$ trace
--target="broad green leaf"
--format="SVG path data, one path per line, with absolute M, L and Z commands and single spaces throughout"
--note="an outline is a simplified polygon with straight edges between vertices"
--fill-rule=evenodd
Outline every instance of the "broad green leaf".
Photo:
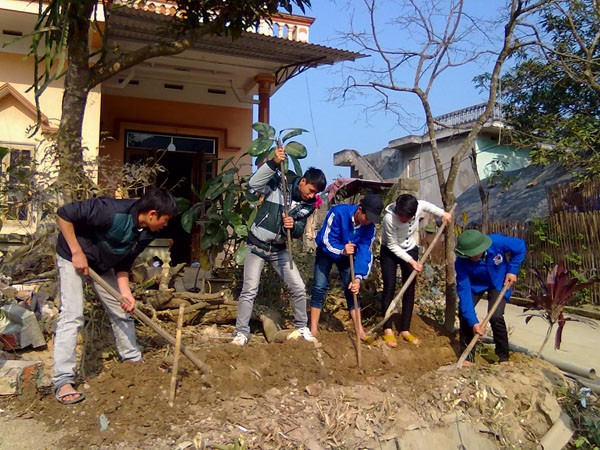
M 234 255 L 235 262 L 239 265 L 243 265 L 245 260 L 246 248 L 246 242 L 242 242 L 236 251 Z
M 306 147 L 302 144 L 296 141 L 291 141 L 285 145 L 285 150 L 288 155 L 294 157 L 298 159 L 304 159 L 307 155 L 307 151 Z
M 252 125 L 253 129 L 263 137 L 266 138 L 270 139 L 272 141 L 275 137 L 276 132 L 274 128 L 270 125 L 266 123 L 261 122 L 257 122 Z
M 253 224 L 255 220 L 257 214 L 258 208 L 254 208 L 249 217 L 247 223 L 248 228 L 250 228 L 251 224 Z
M 176 197 L 178 212 L 180 213 L 189 210 L 191 206 L 191 202 L 189 199 L 181 197 Z
M 248 229 L 246 225 L 244 224 L 239 224 L 234 227 L 235 232 L 239 237 L 243 237 L 244 238 L 248 236 Z
M 268 138 L 260 137 L 253 141 L 248 149 L 248 154 L 251 156 L 256 157 L 261 155 L 269 151 L 273 144 L 273 140 Z
M 297 158 L 293 157 L 290 157 L 294 166 L 294 170 L 296 174 L 296 175 L 301 176 L 303 174 L 301 165 Z
M 300 128 L 291 128 L 287 129 L 283 129 L 280 133 L 284 132 L 282 131 L 291 130 L 281 139 L 284 144 L 286 142 L 293 137 L 300 135 L 305 132 L 308 132 L 308 130 Z
M 214 200 L 225 191 L 226 188 L 222 181 L 222 180 L 219 179 L 219 181 L 215 182 L 215 184 L 210 187 L 206 193 L 206 198 L 210 200 Z
M 186 211 L 182 214 L 181 221 L 182 228 L 187 232 L 190 233 L 192 229 L 193 225 L 195 221 L 195 215 L 191 209 Z
M 4 147 L 0 147 L 0 161 L 8 154 L 9 150 L 8 148 Z
M 229 185 L 227 184 L 231 184 L 234 180 L 235 173 L 237 172 L 236 169 L 229 169 L 223 172 L 222 172 L 221 176 L 224 184 Z
M 229 157 L 222 163 L 221 167 L 221 171 L 224 171 L 226 167 L 230 164 L 231 164 L 234 159 L 234 157 Z

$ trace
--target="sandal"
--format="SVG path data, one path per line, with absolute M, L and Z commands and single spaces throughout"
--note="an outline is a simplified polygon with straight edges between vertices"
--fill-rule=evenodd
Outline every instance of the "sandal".
M 376 336 L 372 335 L 365 335 L 364 337 L 360 338 L 361 342 L 368 345 L 372 344 L 376 339 Z
M 85 394 L 82 393 L 75 390 L 67 393 L 59 394 L 59 391 L 62 386 L 55 388 L 55 393 L 54 395 L 57 401 L 64 405 L 76 404 L 86 399 Z M 77 395 L 79 396 L 73 399 L 68 400 L 64 399 L 69 396 L 74 396 Z
M 393 334 L 389 335 L 388 334 L 384 334 L 383 337 L 383 339 L 387 346 L 391 348 L 396 348 L 397 346 L 397 342 L 396 338 Z
M 401 335 L 404 340 L 416 346 L 419 346 L 421 342 L 421 341 L 409 332 L 409 333 L 405 335 Z

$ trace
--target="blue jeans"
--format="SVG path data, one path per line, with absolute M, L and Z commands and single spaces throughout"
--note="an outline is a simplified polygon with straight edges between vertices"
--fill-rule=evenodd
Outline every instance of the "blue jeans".
M 265 260 L 269 263 L 285 283 L 291 295 L 294 323 L 295 328 L 299 329 L 307 326 L 307 296 L 305 286 L 296 263 L 290 270 L 289 256 L 286 250 L 268 252 L 247 243 L 244 267 L 244 277 L 242 290 L 239 297 L 235 331 L 249 337 L 250 333 L 249 323 L 251 318 L 254 302 L 259 289 L 260 279 Z
M 60 302 L 60 314 L 56 326 L 54 342 L 54 384 L 56 389 L 66 384 L 73 384 L 76 376 L 76 351 L 78 334 L 84 323 L 83 309 L 84 305 L 84 290 L 85 278 L 80 272 L 76 271 L 72 263 L 56 254 L 56 261 L 58 272 L 58 283 Z M 92 281 L 92 285 L 104 307 L 108 315 L 112 328 L 118 352 L 123 360 L 137 361 L 141 360 L 142 356 L 136 341 L 134 320 L 128 313 L 124 311 L 119 302 L 100 285 Z M 102 275 L 102 278 L 118 291 L 117 279 L 113 269 Z
M 329 285 L 329 276 L 333 265 L 336 265 L 340 274 L 348 309 L 349 311 L 354 309 L 354 297 L 352 292 L 347 288 L 351 281 L 350 261 L 348 256 L 343 256 L 336 260 L 331 257 L 319 247 L 317 247 L 314 269 L 314 276 L 310 307 L 322 309 L 323 305 Z M 360 310 L 360 305 L 357 301 Z

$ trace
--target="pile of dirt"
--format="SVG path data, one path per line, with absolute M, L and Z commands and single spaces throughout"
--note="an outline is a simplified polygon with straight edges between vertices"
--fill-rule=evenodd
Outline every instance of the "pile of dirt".
M 44 424 L 48 434 L 61 432 L 55 446 L 40 433 L 40 446 L 50 448 L 150 448 L 157 449 L 212 448 L 243 443 L 250 449 L 449 448 L 462 444 L 469 448 L 533 448 L 558 417 L 560 410 L 554 391 L 566 382 L 552 365 L 516 354 L 512 366 L 480 363 L 471 368 L 447 371 L 437 370 L 457 360 L 452 340 L 433 325 L 415 316 L 412 329 L 422 340 L 420 348 L 401 341 L 397 349 L 390 349 L 380 339 L 371 345 L 361 345 L 362 369 L 358 368 L 353 336 L 346 332 L 322 331 L 318 345 L 302 340 L 291 340 L 281 344 L 268 344 L 257 334 L 245 348 L 229 345 L 230 329 L 222 327 L 185 327 L 183 340 L 212 370 L 205 376 L 184 357 L 180 360 L 179 381 L 174 407 L 168 405 L 173 350 L 152 337 L 142 335 L 140 339 L 145 348 L 145 362 L 135 364 L 109 361 L 81 387 L 88 397 L 83 403 L 69 406 L 60 405 L 49 392 L 26 392 L 20 396 L 1 400 L 4 440 L 10 436 L 11 418 Z

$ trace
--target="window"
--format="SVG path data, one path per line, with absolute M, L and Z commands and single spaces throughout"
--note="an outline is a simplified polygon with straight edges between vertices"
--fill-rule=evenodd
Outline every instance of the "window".
M 32 163 L 34 152 L 33 146 L 25 145 L 5 144 L 0 141 L 0 154 L 1 158 L 0 171 L 0 189 L 1 207 L 0 214 L 2 217 L 3 221 L 16 221 L 25 222 L 29 221 L 31 212 L 30 205 L 31 191 Z

